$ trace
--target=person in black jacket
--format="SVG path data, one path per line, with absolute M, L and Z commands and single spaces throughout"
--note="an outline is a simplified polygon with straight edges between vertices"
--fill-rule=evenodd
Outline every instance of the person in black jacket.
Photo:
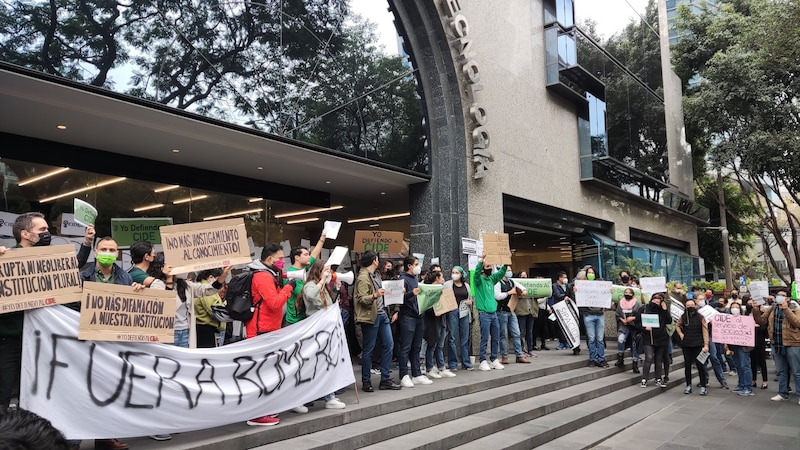
M 665 308 L 665 302 L 662 294 L 658 293 L 652 295 L 650 301 L 646 307 L 640 309 L 636 314 L 635 326 L 643 333 L 645 360 L 644 364 L 642 368 L 643 373 L 643 377 L 641 381 L 641 387 L 646 387 L 651 365 L 656 361 L 655 374 L 655 385 L 665 389 L 668 385 L 662 380 L 662 372 L 663 366 L 661 363 L 664 357 L 664 352 L 667 350 L 670 338 L 667 332 L 665 324 L 671 323 L 671 315 Z M 642 322 L 642 315 L 658 315 L 658 327 L 645 326 Z
M 675 331 L 681 339 L 681 348 L 684 356 L 685 366 L 685 376 L 686 386 L 684 393 L 689 395 L 692 391 L 692 362 L 696 365 L 700 378 L 700 395 L 707 395 L 708 374 L 704 369 L 704 364 L 697 360 L 698 355 L 702 352 L 708 352 L 709 342 L 709 337 L 707 323 L 703 315 L 697 312 L 696 303 L 692 300 L 687 300 L 685 304 L 685 311 L 678 322 Z

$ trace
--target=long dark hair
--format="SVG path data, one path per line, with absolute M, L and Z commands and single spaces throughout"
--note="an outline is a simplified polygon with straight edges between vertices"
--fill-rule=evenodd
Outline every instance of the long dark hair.
M 310 267 L 306 276 L 306 283 L 311 282 L 317 283 L 322 280 L 322 274 L 325 268 L 324 261 L 317 259 Z M 303 288 L 295 301 L 295 309 L 299 312 L 306 312 L 305 299 L 305 293 Z M 327 295 L 328 299 L 332 299 L 331 291 L 329 291 L 327 283 L 325 283 L 321 292 L 320 291 L 320 296 Z

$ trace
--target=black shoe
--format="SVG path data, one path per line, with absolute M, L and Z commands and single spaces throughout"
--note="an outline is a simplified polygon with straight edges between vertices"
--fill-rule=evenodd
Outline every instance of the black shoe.
M 571 351 L 573 351 L 573 355 L 578 355 L 580 353 L 581 349 L 578 347 L 579 348 L 575 348 Z
M 632 373 L 639 374 L 640 372 L 638 365 L 638 360 L 634 360 L 633 363 Z
M 389 379 L 387 380 L 382 380 L 379 385 L 379 390 L 399 390 L 403 387 L 400 384 L 396 383 L 393 380 Z
M 548 351 L 551 349 L 547 347 L 548 346 L 543 345 L 540 349 L 544 351 Z
M 595 362 L 590 360 L 589 362 L 588 360 L 588 366 L 586 367 L 595 367 L 596 365 L 596 363 Z
M 364 382 L 363 385 L 362 390 L 365 392 L 374 392 L 374 389 L 371 383 L 372 382 Z

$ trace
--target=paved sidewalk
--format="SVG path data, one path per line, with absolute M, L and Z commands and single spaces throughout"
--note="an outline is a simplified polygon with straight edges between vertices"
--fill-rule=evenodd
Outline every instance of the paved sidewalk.
M 682 388 L 671 389 L 658 397 L 659 401 L 672 400 L 671 404 L 592 448 L 598 450 L 621 449 L 719 449 L 800 449 L 800 407 L 797 396 L 793 394 L 789 402 L 773 402 L 769 399 L 776 394 L 777 382 L 774 382 L 774 368 L 772 361 L 768 361 L 770 377 L 769 388 L 765 390 L 754 389 L 755 396 L 742 397 L 718 387 L 718 383 L 712 381 L 708 397 L 698 395 L 699 389 L 695 386 L 693 394 L 685 395 Z M 735 386 L 736 376 L 729 378 L 728 383 Z

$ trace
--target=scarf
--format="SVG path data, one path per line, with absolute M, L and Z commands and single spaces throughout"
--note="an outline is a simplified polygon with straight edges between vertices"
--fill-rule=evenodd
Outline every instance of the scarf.
M 772 341 L 772 345 L 779 348 L 783 348 L 782 339 L 782 326 L 785 314 L 783 310 L 776 305 L 774 308 L 775 310 L 774 315 L 773 332 Z

